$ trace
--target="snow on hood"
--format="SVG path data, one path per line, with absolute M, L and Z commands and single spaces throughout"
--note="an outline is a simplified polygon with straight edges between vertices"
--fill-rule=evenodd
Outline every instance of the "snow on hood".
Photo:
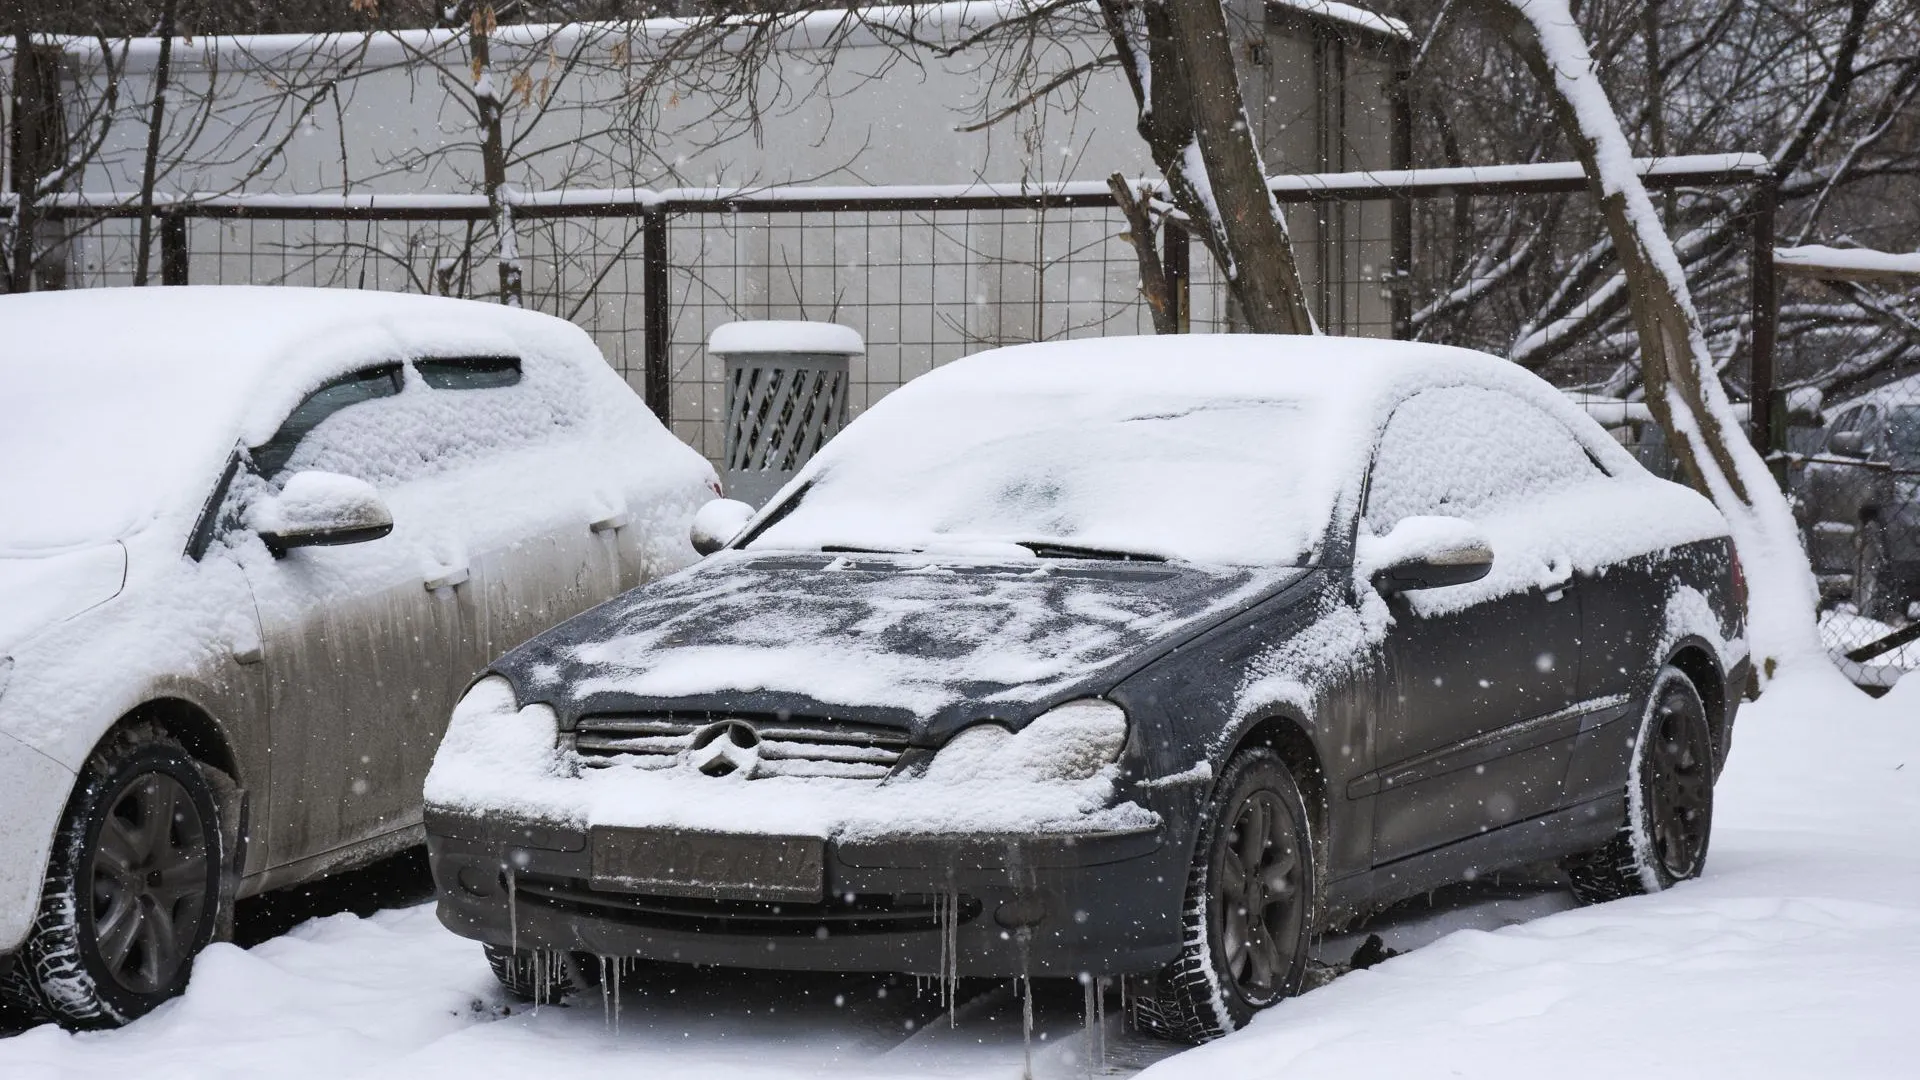
M 371 291 L 277 287 L 175 287 L 160 289 L 94 289 L 0 297 L 0 461 L 0 557 L 68 550 L 128 536 L 163 518 L 187 522 L 201 508 L 235 442 L 259 445 L 303 396 L 327 380 L 373 363 L 427 355 L 523 355 L 535 351 L 598 356 L 585 333 L 558 319 L 486 303 Z
M 912 726 L 931 743 L 975 718 L 1023 721 L 1039 706 L 1119 668 L 1153 647 L 1202 626 L 1305 572 L 1294 568 L 1247 569 L 1036 559 L 1021 563 L 920 556 L 726 553 L 616 599 L 511 652 L 493 667 L 515 683 L 521 702 L 551 703 L 568 726 L 583 713 L 674 707 L 775 710 Z
M 116 542 L 39 558 L 0 557 L 0 658 L 41 629 L 110 600 L 120 592 L 126 578 L 127 560 L 125 548 Z

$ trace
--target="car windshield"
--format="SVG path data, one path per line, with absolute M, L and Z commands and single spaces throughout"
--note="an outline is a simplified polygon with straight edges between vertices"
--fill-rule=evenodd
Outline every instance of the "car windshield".
M 1333 489 L 1311 409 L 1288 400 L 1122 399 L 1094 394 L 977 392 L 889 412 L 886 403 L 854 423 L 820 454 L 807 482 L 746 545 L 752 549 L 950 552 L 1093 559 L 1168 558 L 1247 565 L 1296 563 L 1307 557 L 1331 513 Z

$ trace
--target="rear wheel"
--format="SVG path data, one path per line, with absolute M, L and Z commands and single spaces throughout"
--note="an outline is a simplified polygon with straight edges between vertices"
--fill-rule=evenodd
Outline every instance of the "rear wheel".
M 18 1002 L 69 1027 L 104 1027 L 127 1023 L 186 989 L 194 956 L 214 937 L 222 898 L 222 836 L 213 793 L 199 766 L 178 743 L 152 727 L 138 726 L 117 730 L 97 749 L 80 776 L 52 850 L 37 919 L 9 980 L 8 991 Z
M 1663 890 L 1702 873 L 1709 843 L 1712 817 L 1714 772 L 1710 730 L 1703 701 L 1689 677 L 1670 665 L 1660 670 L 1637 738 L 1629 776 L 1627 819 L 1618 835 L 1603 848 L 1568 861 L 1566 867 L 1574 893 L 1583 903 L 1594 903 Z
M 556 1002 L 575 989 L 566 954 L 550 950 L 511 949 L 486 943 L 483 948 L 489 964 L 500 983 L 513 998 L 542 1004 Z
M 1286 766 L 1270 750 L 1256 749 L 1238 754 L 1228 765 L 1205 812 L 1186 894 L 1183 937 L 1187 944 L 1178 960 L 1156 974 L 1132 979 L 1135 1020 L 1147 1030 L 1167 1038 L 1198 1043 L 1221 1037 L 1246 1024 L 1256 1012 L 1298 992 L 1306 971 L 1315 876 L 1307 813 L 1298 785 Z

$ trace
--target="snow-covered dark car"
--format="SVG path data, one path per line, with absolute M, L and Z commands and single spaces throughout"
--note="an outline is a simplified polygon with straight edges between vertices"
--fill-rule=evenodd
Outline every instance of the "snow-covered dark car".
M 1909 377 L 1876 389 L 1835 407 L 1817 450 L 1799 462 L 1794 493 L 1809 552 L 1824 589 L 1850 598 L 1858 615 L 1890 622 L 1906 618 L 1909 606 L 1920 601 L 1920 377 Z
M 1398 899 L 1499 868 L 1560 858 L 1588 901 L 1659 888 L 1700 873 L 1709 838 L 1713 787 L 1747 671 L 1740 575 L 1720 516 L 1699 494 L 1652 477 L 1562 395 L 1512 364 L 1449 347 L 1329 339 L 1194 336 L 1040 344 L 980 353 L 915 380 L 854 421 L 713 556 L 563 624 L 501 658 L 458 704 L 426 786 L 429 844 L 443 923 L 481 943 L 508 989 L 541 996 L 597 975 L 600 959 L 953 976 L 1125 976 L 1138 1020 L 1172 1037 L 1205 1040 L 1301 987 L 1310 937 Z
M 693 561 L 686 524 L 712 493 L 713 470 L 655 421 L 580 329 L 548 316 L 470 301 L 344 290 L 181 287 L 89 290 L 0 297 L 0 995 L 72 1025 L 113 1025 L 145 1012 L 185 987 L 197 949 L 230 927 L 234 898 L 315 878 L 420 842 L 420 788 L 451 707 L 474 673 L 503 650 L 650 577 Z

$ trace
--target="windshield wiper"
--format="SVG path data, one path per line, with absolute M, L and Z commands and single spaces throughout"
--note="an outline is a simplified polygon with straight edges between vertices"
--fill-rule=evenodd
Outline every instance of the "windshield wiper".
M 817 550 L 823 553 L 850 554 L 918 554 L 920 549 L 893 547 L 872 547 L 844 544 L 827 544 L 819 546 Z
M 1014 541 L 1017 545 L 1033 552 L 1039 558 L 1081 559 L 1138 562 L 1167 562 L 1166 557 L 1161 555 L 1074 545 L 1048 541 Z

